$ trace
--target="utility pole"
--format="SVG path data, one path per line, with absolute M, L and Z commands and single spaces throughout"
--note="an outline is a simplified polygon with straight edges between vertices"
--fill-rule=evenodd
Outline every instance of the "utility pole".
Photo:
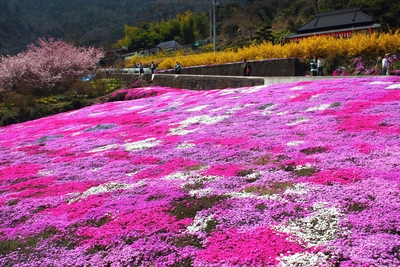
M 214 52 L 216 52 L 216 5 L 215 1 L 212 2 L 213 6 L 213 20 L 214 32 L 213 36 L 214 40 L 213 44 Z
M 213 23 L 214 29 L 213 40 L 214 48 L 214 52 L 216 52 L 216 9 L 219 5 L 220 7 L 220 2 L 218 1 L 214 1 L 214 0 L 212 1 L 213 17 Z
M 210 23 L 210 45 L 213 41 L 213 35 L 212 30 L 213 30 L 212 15 L 213 7 L 214 6 L 210 5 L 210 10 L 209 8 L 210 14 L 209 13 Z

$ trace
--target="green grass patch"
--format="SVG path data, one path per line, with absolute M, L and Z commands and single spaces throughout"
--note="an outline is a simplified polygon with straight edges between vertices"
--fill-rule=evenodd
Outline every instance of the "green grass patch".
M 266 104 L 265 104 L 259 107 L 258 109 L 260 110 L 264 110 L 273 106 L 274 106 L 274 103 L 268 103 Z
M 13 206 L 18 204 L 19 202 L 19 200 L 17 199 L 12 199 L 7 202 L 8 206 Z
M 244 191 L 244 192 L 249 193 L 253 193 L 259 195 L 269 195 L 280 194 L 293 185 L 293 183 L 289 182 L 272 182 L 267 185 L 254 185 L 247 187 Z
M 239 170 L 236 174 L 237 176 L 244 177 L 254 173 L 255 172 L 251 169 L 247 169 L 249 170 Z
M 173 245 L 179 247 L 183 247 L 192 246 L 197 248 L 202 249 L 203 247 L 201 243 L 201 239 L 199 238 L 195 235 L 185 234 L 187 235 L 178 236 L 173 239 L 172 242 Z
M 194 171 L 203 169 L 205 166 L 206 165 L 200 164 L 194 164 L 196 165 L 188 166 L 185 168 L 187 172 L 188 171 Z
M 85 224 L 89 226 L 98 227 L 100 227 L 104 225 L 110 221 L 109 216 L 105 216 L 99 219 L 87 220 Z
M 86 254 L 93 255 L 103 251 L 103 252 L 107 251 L 107 247 L 103 245 L 100 245 L 96 244 L 87 251 Z
M 207 223 L 205 229 L 204 229 L 207 234 L 209 234 L 215 230 L 218 224 L 219 223 L 215 220 L 211 220 L 207 221 Z
M 179 220 L 186 218 L 194 218 L 198 211 L 205 210 L 215 206 L 215 205 L 224 201 L 228 197 L 224 196 L 213 195 L 207 196 L 199 198 L 195 197 L 189 196 L 185 198 L 177 200 L 173 203 L 170 213 L 175 216 Z
M 330 107 L 330 108 L 334 108 L 339 107 L 342 105 L 340 102 L 335 102 L 331 104 Z
M 311 147 L 313 148 L 309 148 L 300 150 L 300 152 L 306 154 L 306 155 L 310 155 L 319 153 L 323 153 L 327 151 L 327 149 L 322 147 Z
M 350 212 L 354 212 L 356 213 L 361 212 L 366 209 L 367 209 L 367 205 L 366 207 L 365 205 L 361 203 L 356 202 L 351 204 L 347 207 L 347 211 Z
M 185 184 L 183 187 L 183 189 L 187 191 L 196 190 L 200 189 L 205 187 L 204 182 L 200 181 L 195 181 L 197 182 Z
M 290 163 L 288 164 L 282 165 L 281 164 L 280 169 L 287 172 L 291 172 L 295 175 L 301 177 L 301 176 L 305 176 L 309 177 L 313 175 L 318 170 L 314 167 L 308 167 L 296 168 L 296 166 L 294 163 Z
M 264 212 L 267 207 L 265 204 L 261 203 L 262 204 L 258 204 L 254 207 L 262 213 L 264 213 Z
M 279 155 L 275 156 L 270 154 L 266 154 L 257 158 L 257 159 L 252 163 L 256 165 L 265 166 L 271 164 L 278 164 L 283 161 L 287 159 L 287 156 L 283 155 Z
M 46 239 L 47 239 L 53 236 L 57 233 L 56 229 L 53 227 L 49 227 L 51 228 L 47 228 L 40 233 L 32 237 L 27 237 L 23 239 L 13 239 L 9 240 L 7 239 L 0 241 L 0 255 L 6 255 L 12 252 L 16 252 L 17 251 L 22 252 L 26 252 L 31 248 L 35 248 L 40 241 Z
M 172 265 L 170 266 L 173 267 L 192 267 L 193 265 L 193 259 L 189 257 L 187 258 L 186 258 L 179 262 L 175 263 Z
M 79 80 L 71 84 L 65 85 L 61 84 L 50 91 L 45 95 L 33 92 L 20 93 L 12 92 L 8 92 L 0 94 L 0 126 L 4 126 L 36 119 L 68 111 L 82 108 L 100 102 L 104 102 L 108 99 L 110 94 L 116 90 L 122 88 L 122 83 L 114 79 L 106 79 L 100 77 L 90 82 L 83 82 Z
M 162 199 L 166 196 L 159 194 L 157 195 L 152 195 L 147 198 L 146 201 L 153 201 Z
M 314 167 L 309 167 L 311 168 L 303 168 L 294 170 L 293 173 L 297 176 L 302 177 L 300 176 L 305 176 L 309 177 L 313 175 L 318 170 Z

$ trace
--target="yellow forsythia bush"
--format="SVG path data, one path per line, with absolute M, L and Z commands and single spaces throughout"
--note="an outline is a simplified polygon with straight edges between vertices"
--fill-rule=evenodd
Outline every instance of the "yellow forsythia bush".
M 388 52 L 393 53 L 400 51 L 400 31 L 398 30 L 394 33 L 374 33 L 368 37 L 366 34 L 355 34 L 350 38 L 336 38 L 332 36 L 316 36 L 307 38 L 297 42 L 292 42 L 281 45 L 274 45 L 270 43 L 255 44 L 242 48 L 238 48 L 235 52 L 231 49 L 219 52 L 209 52 L 200 54 L 178 55 L 157 60 L 159 69 L 172 69 L 177 61 L 184 67 L 191 66 L 217 64 L 242 61 L 245 57 L 248 60 L 258 60 L 276 58 L 301 57 L 309 58 L 316 54 L 326 58 L 333 58 L 339 56 L 357 56 L 366 54 L 377 55 L 382 55 Z

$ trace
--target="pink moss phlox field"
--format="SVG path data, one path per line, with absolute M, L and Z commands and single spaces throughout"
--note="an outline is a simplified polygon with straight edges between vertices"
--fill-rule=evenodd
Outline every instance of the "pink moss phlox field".
M 283 255 L 293 253 L 303 252 L 304 250 L 299 244 L 287 240 L 287 234 L 281 233 L 278 235 L 269 229 L 262 229 L 255 229 L 249 233 L 245 232 L 239 232 L 235 229 L 222 232 L 216 232 L 209 237 L 206 246 L 206 248 L 198 253 L 198 257 L 208 262 L 222 262 L 234 265 L 242 266 L 247 264 L 252 266 L 275 265 L 279 262 L 276 255 Z
M 193 266 L 197 267 L 244 266 L 400 266 L 400 78 L 396 76 L 373 76 L 356 78 L 340 78 L 231 89 L 195 91 L 158 87 L 128 88 L 113 94 L 113 101 L 32 121 L 0 128 L 0 266 Z

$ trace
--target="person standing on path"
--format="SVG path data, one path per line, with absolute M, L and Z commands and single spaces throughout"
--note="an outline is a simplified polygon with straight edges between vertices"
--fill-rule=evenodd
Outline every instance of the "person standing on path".
M 250 63 L 251 62 L 247 62 L 247 67 L 246 72 L 247 76 L 250 76 L 251 75 L 252 67 Z
M 317 57 L 314 55 L 310 62 L 310 66 L 311 76 L 317 76 Z
M 178 62 L 176 62 L 175 67 L 175 73 L 177 74 L 181 74 L 181 71 L 182 67 L 180 63 Z
M 178 74 L 178 67 L 179 63 L 177 61 L 174 68 L 175 70 L 175 74 Z
M 386 66 L 387 64 L 387 70 L 386 75 L 390 75 L 390 72 L 392 68 L 393 63 L 393 59 L 390 54 L 391 53 L 388 53 L 384 56 L 387 56 L 387 61 Z
M 384 58 L 382 60 L 382 75 L 387 75 L 388 67 L 388 54 L 385 54 Z
M 379 71 L 378 71 L 382 62 L 382 58 L 383 57 L 379 56 L 376 61 L 375 70 L 375 72 L 377 75 Z
M 323 76 L 323 70 L 325 63 L 324 59 L 319 55 L 318 57 L 317 64 L 317 75 L 319 76 Z
M 140 75 L 144 74 L 144 70 L 143 65 L 140 61 L 139 67 L 139 71 Z
M 245 58 L 242 64 L 243 74 L 245 76 L 249 76 L 247 75 L 248 63 L 246 59 Z

